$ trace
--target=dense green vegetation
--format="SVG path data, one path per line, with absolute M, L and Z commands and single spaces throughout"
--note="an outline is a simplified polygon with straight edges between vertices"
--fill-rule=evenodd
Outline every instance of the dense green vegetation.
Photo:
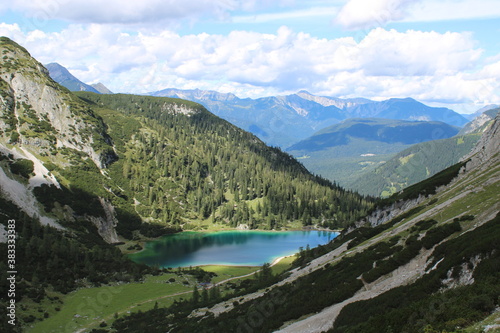
M 480 133 L 473 133 L 471 134 L 427 142 L 414 145 L 398 153 L 383 164 L 358 177 L 356 180 L 349 184 L 349 188 L 355 189 L 361 193 L 379 196 L 386 197 L 436 174 L 441 171 L 459 162 L 459 160 L 470 152 L 480 137 Z
M 101 95 L 81 92 L 77 95 L 92 105 L 104 120 L 120 159 L 111 165 L 108 172 L 114 182 L 113 191 L 116 197 L 108 196 L 119 208 L 117 213 L 130 216 L 137 215 L 168 227 L 188 229 L 192 228 L 190 221 L 206 221 L 234 227 L 240 224 L 247 224 L 250 228 L 277 229 L 304 225 L 319 224 L 334 228 L 343 226 L 361 216 L 371 205 L 369 200 L 318 177 L 309 174 L 305 168 L 288 154 L 266 146 L 252 134 L 245 132 L 214 116 L 198 104 L 177 99 L 124 95 Z M 131 236 L 133 231 L 139 229 L 140 219 L 122 218 L 118 227 L 121 234 Z M 71 177 L 73 185 L 84 177 L 69 174 L 77 171 L 65 170 L 67 179 Z M 182 108 L 188 108 L 192 114 L 185 115 L 178 112 Z
M 32 303 L 39 304 L 45 299 L 53 299 L 52 294 L 56 293 L 65 294 L 79 287 L 97 286 L 104 284 L 133 281 L 142 278 L 144 274 L 157 274 L 160 270 L 132 262 L 115 247 L 107 244 L 98 236 L 93 225 L 88 222 L 70 231 L 63 231 L 47 226 L 41 226 L 38 219 L 33 219 L 21 212 L 18 207 L 6 200 L 0 198 L 0 216 L 7 216 L 15 221 L 16 239 L 16 271 L 21 272 L 17 275 L 16 286 L 16 302 L 18 309 L 18 325 L 19 331 L 23 325 L 34 321 L 37 317 L 30 315 L 23 315 L 27 308 L 25 304 Z M 8 269 L 6 260 L 0 260 L 0 290 L 8 290 Z M 0 300 L 1 315 L 6 318 L 7 293 L 2 293 Z M 1 253 L 7 253 L 7 243 L 0 243 Z M 1 332 L 10 332 L 12 326 L 0 326 Z M 8 325 L 4 319 L 0 325 Z M 38 314 L 44 319 L 43 312 Z M 7 219 L 2 219 L 2 223 L 6 223 Z M 62 305 L 56 302 L 56 308 Z
M 422 332 L 426 329 L 431 332 L 454 331 L 467 326 L 483 318 L 490 313 L 499 305 L 500 285 L 500 254 L 495 250 L 500 241 L 500 216 L 498 216 L 482 226 L 438 246 L 433 253 L 434 262 L 430 263 L 428 268 L 433 267 L 439 262 L 435 269 L 413 284 L 393 289 L 371 300 L 353 303 L 345 307 L 340 314 L 332 332 L 380 332 L 380 327 L 384 327 L 393 332 Z M 453 277 L 458 277 L 465 270 L 473 270 L 474 284 L 460 286 L 453 289 L 443 288 L 441 281 L 447 279 L 451 273 Z M 481 258 L 478 263 L 474 263 L 474 258 Z M 381 307 L 384 311 L 380 312 Z

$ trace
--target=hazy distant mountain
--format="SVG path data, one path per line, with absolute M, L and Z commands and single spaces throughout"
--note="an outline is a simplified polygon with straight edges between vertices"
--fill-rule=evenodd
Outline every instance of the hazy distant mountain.
M 52 79 L 63 86 L 67 88 L 71 91 L 88 91 L 96 93 L 101 93 L 96 89 L 89 85 L 84 83 L 70 73 L 66 68 L 61 65 L 57 63 L 51 63 L 44 65 L 49 71 L 49 74 Z
M 256 135 L 268 144 L 275 145 L 286 148 L 312 135 L 319 130 L 338 123 L 349 118 L 364 118 L 373 117 L 406 120 L 416 120 L 441 121 L 451 125 L 458 126 L 464 125 L 467 121 L 464 117 L 449 109 L 429 107 L 411 98 L 401 99 L 392 99 L 385 101 L 377 102 L 362 98 L 344 99 L 313 95 L 305 91 L 285 96 L 274 96 L 255 99 L 246 98 L 241 100 L 236 95 L 211 91 L 195 90 L 164 89 L 149 95 L 182 98 L 198 102 L 215 114 Z
M 457 128 L 441 122 L 415 121 L 394 120 L 390 119 L 370 118 L 355 118 L 344 121 L 339 124 L 333 125 L 318 132 L 309 138 L 291 146 L 288 151 L 303 151 L 304 153 L 328 149 L 336 146 L 349 145 L 352 138 L 357 138 L 369 141 L 376 141 L 390 144 L 394 143 L 407 144 L 413 144 L 430 140 L 451 137 L 458 133 Z
M 488 109 L 465 125 L 455 137 L 416 144 L 400 152 L 386 162 L 371 170 L 366 172 L 356 180 L 349 184 L 349 188 L 353 189 L 364 194 L 387 196 L 402 189 L 425 179 L 458 162 L 471 151 L 483 133 L 490 128 L 500 108 Z
M 428 106 L 411 98 L 406 98 L 402 99 L 396 98 L 391 99 L 379 102 L 372 102 L 354 106 L 348 109 L 349 117 L 372 117 L 392 119 L 431 121 L 440 121 L 455 126 L 462 126 L 468 122 L 466 118 L 448 108 L 438 108 Z
M 92 87 L 98 91 L 99 93 L 104 94 L 113 94 L 113 92 L 108 89 L 105 85 L 99 82 L 100 83 L 92 84 L 91 87 Z
M 406 149 L 417 143 L 452 137 L 458 133 L 459 128 L 440 122 L 412 121 L 373 118 L 356 118 L 346 120 L 338 124 L 326 128 L 316 133 L 312 136 L 291 146 L 287 151 L 298 158 L 312 172 L 336 182 L 345 187 L 351 187 L 358 178 L 382 165 L 397 153 Z M 377 195 L 372 191 L 363 191 L 363 193 Z
M 326 106 L 312 100 L 303 98 L 297 94 L 286 96 L 276 96 L 254 99 L 247 98 L 241 99 L 233 94 L 213 92 L 215 91 L 167 89 L 150 94 L 154 96 L 176 97 L 194 101 L 203 105 L 213 113 L 245 130 L 252 132 L 268 144 L 286 147 L 295 142 L 307 137 L 316 131 L 327 126 L 337 123 L 345 118 L 343 111 L 332 103 Z
M 500 108 L 500 105 L 494 104 L 490 104 L 481 108 L 475 112 L 471 114 L 464 115 L 467 119 L 472 120 L 479 116 L 485 112 L 489 110 Z

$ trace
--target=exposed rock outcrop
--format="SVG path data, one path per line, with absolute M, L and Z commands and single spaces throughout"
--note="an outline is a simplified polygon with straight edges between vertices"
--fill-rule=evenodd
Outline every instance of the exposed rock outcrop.
M 113 207 L 110 202 L 102 198 L 99 198 L 102 206 L 105 212 L 105 217 L 97 217 L 89 216 L 88 218 L 97 228 L 99 235 L 108 243 L 115 243 L 119 242 L 118 236 L 115 229 L 118 223 L 118 221 L 115 216 L 115 212 Z
M 2 92 L 0 96 L 0 117 L 7 120 L 1 124 L 3 133 L 0 137 L 0 142 L 23 145 L 34 153 L 49 154 L 54 147 L 61 148 L 70 148 L 83 152 L 92 159 L 98 167 L 103 168 L 116 159 L 103 123 L 96 115 L 75 97 L 55 83 L 48 75 L 48 71 L 23 48 L 3 37 L 0 41 L 0 51 L 2 55 L 0 62 L 0 83 Z
M 387 222 L 391 220 L 395 217 L 417 206 L 424 201 L 427 197 L 421 195 L 416 199 L 404 201 L 402 200 L 394 203 L 388 206 L 382 208 L 378 208 L 368 215 L 355 223 L 355 228 L 359 227 L 364 226 L 368 224 L 373 227 Z
M 478 142 L 476 146 L 469 155 L 462 160 L 467 161 L 465 168 L 465 171 L 467 171 L 481 167 L 482 169 L 486 168 L 490 165 L 497 162 L 499 157 L 500 137 L 500 113 L 498 113 L 492 126 L 483 134 L 481 138 Z

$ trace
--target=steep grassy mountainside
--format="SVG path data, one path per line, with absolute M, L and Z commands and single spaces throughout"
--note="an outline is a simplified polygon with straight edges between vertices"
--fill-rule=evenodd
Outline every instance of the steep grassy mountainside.
M 408 121 L 375 118 L 363 119 L 358 118 L 347 120 L 319 131 L 315 135 L 292 146 L 287 151 L 298 158 L 311 171 L 346 187 L 352 187 L 358 178 L 368 174 L 398 153 L 417 143 L 451 137 L 458 133 L 458 128 L 440 122 Z M 376 196 L 381 193 L 369 184 L 363 183 L 363 187 L 358 186 L 356 190 Z
M 359 176 L 349 184 L 349 188 L 354 189 L 358 192 L 375 196 L 387 197 L 407 187 L 425 179 L 458 162 L 461 158 L 469 153 L 477 142 L 481 135 L 480 133 L 473 133 L 471 134 L 445 139 L 426 142 L 414 145 L 398 153 L 372 169 L 368 170 Z
M 219 303 L 184 302 L 168 308 L 160 308 L 136 315 L 125 316 L 114 321 L 113 328 L 121 332 L 136 332 L 139 328 L 151 332 L 188 332 L 367 332 L 478 332 L 498 330 L 500 290 L 500 255 L 498 251 L 500 239 L 500 116 L 486 133 L 469 157 L 462 162 L 379 203 L 371 213 L 347 229 L 331 243 L 322 247 L 301 251 L 295 262 L 296 268 L 290 271 L 288 277 L 251 294 L 238 296 Z

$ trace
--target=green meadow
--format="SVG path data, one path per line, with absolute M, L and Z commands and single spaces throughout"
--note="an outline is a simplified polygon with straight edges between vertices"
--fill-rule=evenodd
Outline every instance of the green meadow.
M 176 300 L 189 299 L 196 283 L 194 277 L 186 274 L 165 273 L 158 276 L 147 276 L 144 281 L 112 286 L 106 286 L 80 289 L 61 297 L 63 304 L 58 305 L 59 311 L 51 311 L 49 318 L 34 324 L 27 331 L 31 333 L 70 332 L 81 332 L 104 325 L 110 325 L 116 317 L 133 312 L 150 310 L 156 306 L 163 307 L 171 305 Z M 212 279 L 212 283 L 219 283 L 226 280 L 244 279 L 249 274 L 248 278 L 252 278 L 252 274 L 258 271 L 261 267 L 208 265 L 201 267 L 206 271 L 213 272 L 218 275 Z M 284 258 L 278 263 L 272 267 L 273 274 L 278 274 L 290 267 L 295 256 Z

